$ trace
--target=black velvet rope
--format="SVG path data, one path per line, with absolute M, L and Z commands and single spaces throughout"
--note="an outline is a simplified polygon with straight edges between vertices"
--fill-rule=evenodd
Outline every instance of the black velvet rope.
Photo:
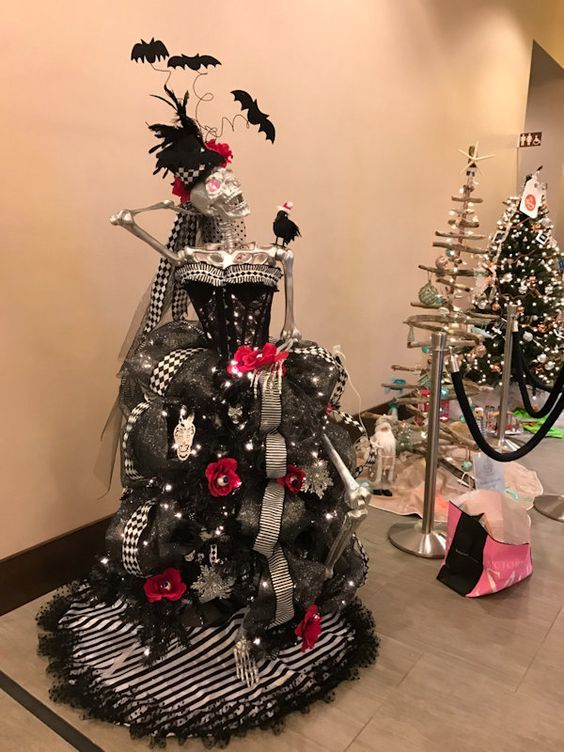
M 525 409 L 531 417 L 538 418 L 544 418 L 549 414 L 556 403 L 564 388 L 564 367 L 561 368 L 551 390 L 545 387 L 543 391 L 551 391 L 544 405 L 536 411 L 531 402 L 527 389 L 526 378 L 528 379 L 529 370 L 522 353 L 519 342 L 514 337 L 513 344 L 512 362 L 513 372 L 517 381 Z
M 498 452 L 490 446 L 481 432 L 474 415 L 465 392 L 461 372 L 452 372 L 451 376 L 456 395 L 470 432 L 475 442 L 482 452 L 494 460 L 501 462 L 508 462 L 520 459 L 534 449 L 543 439 L 554 424 L 564 409 L 564 394 L 561 394 L 554 408 L 546 420 L 528 442 L 517 450 L 510 452 Z
M 530 369 L 522 353 L 519 340 L 515 337 L 513 341 L 514 347 L 516 346 L 519 351 L 522 368 L 524 374 L 530 386 L 539 390 L 547 392 L 551 392 L 555 387 L 549 387 L 536 376 Z M 556 378 L 564 378 L 563 373 L 564 367 L 562 367 L 559 376 Z

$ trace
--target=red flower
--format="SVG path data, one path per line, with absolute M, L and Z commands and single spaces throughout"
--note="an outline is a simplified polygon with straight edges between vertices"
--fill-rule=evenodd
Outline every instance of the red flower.
M 309 649 L 314 647 L 321 633 L 321 616 L 318 611 L 317 604 L 312 604 L 307 609 L 303 620 L 296 626 L 295 631 L 296 636 L 302 639 L 301 651 L 304 652 Z
M 218 143 L 215 139 L 211 139 L 207 141 L 206 140 L 205 145 L 207 149 L 217 152 L 224 157 L 224 161 L 218 166 L 222 167 L 226 167 L 228 163 L 232 161 L 233 154 L 228 144 L 224 143 Z
M 186 188 L 183 182 L 179 177 L 175 177 L 175 179 L 172 190 L 173 195 L 179 196 L 181 204 L 187 202 L 190 198 L 190 190 Z
M 237 460 L 230 458 L 224 458 L 215 462 L 208 464 L 205 473 L 208 482 L 208 486 L 210 494 L 215 497 L 221 497 L 227 495 L 241 486 L 241 480 L 236 471 L 238 466 Z
M 252 371 L 275 364 L 284 360 L 288 357 L 288 352 L 282 352 L 278 353 L 275 345 L 271 343 L 267 343 L 261 348 L 255 348 L 245 345 L 240 346 L 234 354 L 234 358 L 227 368 L 228 373 L 235 375 Z
M 163 600 L 176 601 L 180 599 L 187 589 L 187 585 L 182 581 L 180 571 L 175 568 L 167 568 L 162 573 L 149 577 L 144 584 L 144 589 L 147 600 L 152 603 Z
M 277 479 L 277 483 L 286 487 L 287 490 L 294 493 L 298 493 L 301 491 L 306 475 L 302 469 L 294 465 L 288 465 L 287 470 L 287 474 L 283 477 Z

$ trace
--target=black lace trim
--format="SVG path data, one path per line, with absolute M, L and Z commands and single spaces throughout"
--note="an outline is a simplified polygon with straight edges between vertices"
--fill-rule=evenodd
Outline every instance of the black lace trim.
M 259 283 L 276 288 L 277 284 L 283 273 L 281 269 L 275 266 L 256 264 L 234 264 L 224 269 L 201 261 L 201 263 L 190 263 L 179 267 L 176 271 L 176 278 L 181 283 L 193 281 L 208 283 L 216 287 L 232 284 Z
M 279 687 L 274 687 L 258 701 L 252 702 L 242 714 L 240 703 L 215 702 L 187 723 L 183 713 L 161 708 L 156 702 L 147 704 L 142 717 L 128 725 L 132 738 L 148 738 L 150 746 L 165 747 L 167 736 L 174 735 L 182 744 L 189 738 L 200 738 L 208 749 L 214 746 L 225 747 L 232 737 L 240 737 L 253 728 L 270 729 L 275 733 L 281 733 L 286 715 L 296 711 L 306 712 L 316 700 L 333 701 L 335 688 L 343 681 L 358 679 L 360 668 L 373 664 L 377 658 L 378 646 L 372 615 L 357 599 L 342 611 L 342 616 L 355 637 L 344 647 L 338 661 L 332 655 L 322 663 L 310 668 L 311 679 L 304 685 L 302 676 Z M 58 623 L 81 590 L 81 583 L 76 583 L 55 597 L 37 616 L 38 625 L 47 632 L 39 637 L 39 653 L 49 659 L 48 671 L 56 677 L 50 693 L 52 699 L 82 710 L 89 717 L 119 725 L 139 708 L 139 701 L 132 695 L 125 692 L 118 694 L 99 683 L 96 675 L 91 669 L 78 666 L 73 662 L 74 635 Z

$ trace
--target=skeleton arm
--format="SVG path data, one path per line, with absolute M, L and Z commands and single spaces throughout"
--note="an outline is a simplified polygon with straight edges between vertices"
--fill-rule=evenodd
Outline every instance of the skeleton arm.
M 331 546 L 325 562 L 326 579 L 332 578 L 334 567 L 357 529 L 367 515 L 367 501 L 370 495 L 368 491 L 357 483 L 328 437 L 324 433 L 323 440 L 326 450 L 345 487 L 345 494 L 350 508 L 346 515 L 341 528 Z
M 294 255 L 292 251 L 288 249 L 276 246 L 275 258 L 281 262 L 284 270 L 285 298 L 285 317 L 283 327 L 281 334 L 281 338 L 285 340 L 292 339 L 301 340 L 301 334 L 295 325 L 294 312 L 294 295 L 293 272 Z
M 137 224 L 134 218 L 137 214 L 148 211 L 152 211 L 163 208 L 177 210 L 172 200 L 166 200 L 147 207 L 136 209 L 124 209 L 119 211 L 110 217 L 110 222 L 114 225 L 118 225 L 129 231 L 135 236 L 149 245 L 174 265 L 178 264 L 178 256 Z

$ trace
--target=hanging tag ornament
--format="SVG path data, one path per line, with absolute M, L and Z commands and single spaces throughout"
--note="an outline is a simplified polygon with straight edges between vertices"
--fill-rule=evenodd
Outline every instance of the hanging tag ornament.
M 174 430 L 173 434 L 178 460 L 185 461 L 189 458 L 191 451 L 195 433 L 194 418 L 194 413 L 187 415 L 184 407 L 180 412 L 179 421 Z
M 537 176 L 533 175 L 526 181 L 519 206 L 520 212 L 534 219 L 536 219 L 538 215 L 538 211 L 541 204 L 543 193 L 543 185 L 539 182 Z

